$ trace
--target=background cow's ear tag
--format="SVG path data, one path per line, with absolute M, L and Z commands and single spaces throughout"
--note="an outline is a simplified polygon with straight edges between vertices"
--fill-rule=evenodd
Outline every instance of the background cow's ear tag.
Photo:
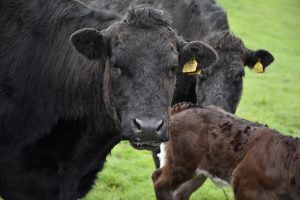
M 191 75 L 198 75 L 202 74 L 202 71 L 199 69 L 193 72 L 189 72 L 184 74 Z
M 186 63 L 185 64 L 182 71 L 184 73 L 196 72 L 197 66 L 198 64 L 194 56 L 191 60 Z
M 258 62 L 254 65 L 254 71 L 257 73 L 264 73 L 264 68 L 261 62 L 260 61 L 256 61 Z

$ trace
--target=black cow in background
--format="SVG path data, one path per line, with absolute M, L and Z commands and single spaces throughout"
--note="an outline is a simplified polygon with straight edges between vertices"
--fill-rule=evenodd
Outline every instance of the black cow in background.
M 235 113 L 239 101 L 242 93 L 244 72 L 244 65 L 252 69 L 259 60 L 263 64 L 263 72 L 267 66 L 273 62 L 274 58 L 267 50 L 260 50 L 254 51 L 245 47 L 241 39 L 230 33 L 229 26 L 226 13 L 221 6 L 217 5 L 215 0 L 164 0 L 162 5 L 170 12 L 174 19 L 173 25 L 179 34 L 188 40 L 203 40 L 210 44 L 219 53 L 219 59 L 215 66 L 212 70 L 204 70 L 203 76 L 198 76 L 196 81 L 189 77 L 185 78 L 185 83 L 179 81 L 176 83 L 181 85 L 189 84 L 189 80 L 196 88 L 197 100 L 193 99 L 201 106 L 216 105 L 231 113 Z M 186 96 L 180 88 L 176 94 L 178 99 L 181 95 Z M 179 76 L 184 76 L 180 74 Z
M 94 0 L 91 3 L 99 5 L 108 9 L 115 10 L 122 13 L 128 7 L 135 5 L 139 5 L 143 6 L 145 4 L 168 11 L 173 16 L 173 22 L 172 26 L 177 30 L 177 33 L 187 40 L 202 40 L 211 45 L 217 52 L 219 56 L 218 61 L 213 68 L 203 70 L 203 74 L 199 76 L 189 76 L 179 73 L 177 75 L 177 81 L 172 104 L 184 101 L 196 102 L 201 106 L 215 105 L 220 107 L 228 112 L 235 113 L 242 94 L 243 84 L 243 78 L 245 74 L 244 66 L 248 66 L 251 70 L 259 60 L 263 68 L 261 72 L 263 72 L 267 66 L 273 62 L 274 58 L 267 50 L 252 50 L 245 47 L 241 39 L 233 35 L 230 31 L 226 13 L 222 7 L 218 5 L 215 0 L 128 0 L 122 1 L 122 6 L 118 6 L 121 0 L 105 1 Z M 188 199 L 192 192 L 200 186 L 201 182 L 197 178 L 185 184 L 174 192 L 174 198 L 179 199 Z M 153 155 L 156 167 L 160 167 L 159 160 L 156 155 L 159 152 L 155 151 Z
M 169 109 L 174 90 L 176 69 L 180 70 L 185 62 L 194 57 L 206 67 L 216 61 L 217 55 L 212 48 L 198 41 L 187 42 L 177 35 L 170 25 L 169 15 L 161 10 L 131 8 L 123 18 L 106 11 L 94 10 L 77 1 L 69 0 L 8 0 L 0 2 L 0 122 L 0 194 L 4 199 L 15 200 L 73 200 L 83 197 L 91 189 L 97 174 L 103 167 L 106 157 L 114 146 L 123 138 L 130 139 L 131 145 L 138 149 L 152 149 L 162 141 L 167 141 L 168 134 Z

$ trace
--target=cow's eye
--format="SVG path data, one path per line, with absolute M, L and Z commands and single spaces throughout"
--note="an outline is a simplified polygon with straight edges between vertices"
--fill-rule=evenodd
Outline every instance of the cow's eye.
M 178 66 L 175 65 L 170 68 L 168 73 L 170 77 L 174 76 L 176 73 Z
M 116 63 L 113 63 L 113 67 L 114 69 L 119 68 L 121 67 Z
M 115 62 L 112 66 L 112 68 L 113 72 L 117 75 L 121 75 L 122 73 L 121 67 L 116 63 Z
M 239 82 L 242 81 L 242 80 L 245 75 L 245 73 L 243 72 L 241 72 L 237 74 L 234 80 L 235 82 Z

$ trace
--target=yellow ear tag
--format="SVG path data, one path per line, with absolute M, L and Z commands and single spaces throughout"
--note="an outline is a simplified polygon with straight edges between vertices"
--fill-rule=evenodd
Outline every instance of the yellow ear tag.
M 203 72 L 199 69 L 193 72 L 189 72 L 184 74 L 191 75 L 199 75 Z
M 198 64 L 194 56 L 192 59 L 185 64 L 182 71 L 183 73 L 187 73 L 196 72 L 197 66 Z
M 257 73 L 264 73 L 264 69 L 262 64 L 259 60 L 254 66 L 254 71 Z

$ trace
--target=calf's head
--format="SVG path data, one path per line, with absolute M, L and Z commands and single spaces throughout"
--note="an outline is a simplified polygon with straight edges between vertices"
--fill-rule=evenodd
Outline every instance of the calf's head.
M 130 140 L 132 146 L 138 149 L 152 149 L 168 139 L 169 108 L 171 104 L 176 78 L 176 71 L 181 70 L 182 66 L 191 59 L 194 58 L 201 60 L 202 66 L 199 68 L 206 68 L 217 60 L 217 53 L 209 46 L 199 41 L 187 42 L 178 36 L 170 26 L 170 22 L 169 15 L 163 11 L 149 8 L 131 8 L 126 14 L 123 19 L 113 24 L 107 29 L 100 31 L 93 29 L 85 29 L 75 32 L 71 37 L 71 41 L 76 50 L 89 59 L 97 59 L 104 64 L 99 66 L 104 68 L 103 80 L 104 102 L 109 113 L 115 121 L 121 128 L 122 138 Z
M 198 104 L 203 106 L 214 105 L 221 107 L 228 112 L 235 113 L 238 104 L 241 96 L 243 85 L 243 78 L 245 74 L 244 66 L 248 66 L 251 70 L 256 65 L 260 65 L 262 73 L 267 66 L 273 62 L 274 58 L 267 50 L 260 50 L 254 51 L 246 48 L 243 43 L 242 40 L 228 32 L 219 32 L 217 33 L 211 34 L 204 39 L 204 41 L 211 45 L 217 52 L 219 56 L 217 63 L 212 67 L 205 70 L 202 76 L 198 76 L 196 88 L 197 98 Z

